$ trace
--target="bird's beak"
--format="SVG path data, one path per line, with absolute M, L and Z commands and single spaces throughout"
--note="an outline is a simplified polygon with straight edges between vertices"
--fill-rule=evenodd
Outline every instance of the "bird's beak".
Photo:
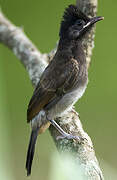
M 76 32 L 76 38 L 77 38 L 82 34 L 86 32 L 92 25 L 99 21 L 104 20 L 104 17 L 100 16 L 96 16 L 98 17 L 89 18 L 91 19 L 85 24 L 81 30 Z
M 104 20 L 104 17 L 100 16 L 96 16 L 98 17 L 94 17 L 90 19 L 90 25 L 94 24 L 99 21 Z
M 84 30 L 88 28 L 92 25 L 99 21 L 104 20 L 104 17 L 100 16 L 95 17 L 91 18 L 89 22 L 86 24 L 85 24 L 83 28 Z

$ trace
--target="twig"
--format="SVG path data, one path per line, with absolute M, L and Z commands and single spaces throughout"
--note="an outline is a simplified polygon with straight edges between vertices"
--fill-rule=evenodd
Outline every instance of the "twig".
M 78 144 L 77 141 L 69 141 L 65 139 L 59 140 L 56 139 L 58 133 L 55 128 L 54 129 L 51 125 L 50 130 L 51 134 L 54 140 L 58 150 L 61 152 L 68 152 L 72 153 L 75 159 L 75 162 L 79 164 L 79 162 L 84 169 L 84 172 L 87 179 L 92 180 L 102 180 L 103 176 L 98 164 L 90 137 L 85 133 L 83 129 L 78 115 L 76 111 L 74 110 L 73 110 L 70 112 L 65 116 L 57 119 L 57 121 L 63 129 L 72 134 L 75 134 L 85 139 L 83 144 Z M 1 11 L 0 16 L 0 42 L 1 42 L 5 45 L 11 49 L 25 67 L 29 74 L 29 76 L 34 86 L 36 86 L 37 83 L 42 73 L 50 60 L 55 53 L 56 49 L 51 52 L 52 53 L 46 54 L 41 54 L 28 38 L 26 36 L 22 30 L 22 29 L 15 26 L 4 16 Z M 97 6 L 97 0 L 77 0 L 77 3 L 80 9 L 90 16 L 94 16 L 96 14 Z M 92 53 L 94 34 L 94 27 L 89 34 L 87 36 L 84 41 L 84 51 L 86 52 L 87 62 L 87 66 L 89 67 L 90 62 L 90 58 Z

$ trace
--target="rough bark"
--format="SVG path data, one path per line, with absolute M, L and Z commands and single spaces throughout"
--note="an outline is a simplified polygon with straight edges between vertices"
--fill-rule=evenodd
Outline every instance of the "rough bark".
M 75 110 L 73 110 L 63 117 L 61 117 L 56 120 L 60 125 L 66 132 L 80 136 L 84 139 L 83 143 L 78 143 L 77 141 L 73 140 L 65 140 L 67 139 L 57 140 L 56 138 L 58 135 L 58 131 L 57 133 L 56 129 L 51 126 L 50 128 L 50 132 L 54 140 L 58 150 L 62 153 L 69 152 L 73 155 L 74 159 L 74 161 L 82 166 L 84 170 L 84 172 L 86 179 L 93 180 L 102 180 L 103 176 L 96 158 L 91 139 L 83 129 L 78 114 Z M 0 42 L 9 47 L 18 58 L 24 66 L 28 72 L 31 80 L 34 86 L 36 86 L 37 82 L 38 82 L 41 75 L 48 63 L 55 53 L 56 49 L 56 47 L 53 51 L 48 54 L 41 54 L 28 38 L 27 38 L 22 29 L 15 26 L 8 20 L 7 19 L 1 12 L 0 15 Z M 97 7 L 97 0 L 77 0 L 77 4 L 80 9 L 87 14 L 87 15 L 92 16 L 96 15 Z M 84 41 L 84 51 L 86 52 L 87 62 L 87 66 L 88 68 L 91 60 L 92 49 L 94 45 L 94 27 L 87 35 Z

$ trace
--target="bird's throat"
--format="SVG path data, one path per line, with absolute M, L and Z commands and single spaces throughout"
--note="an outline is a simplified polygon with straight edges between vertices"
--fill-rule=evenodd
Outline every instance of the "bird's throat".
M 70 57 L 71 59 L 71 57 L 75 59 L 81 64 L 86 64 L 86 59 L 83 45 L 83 41 L 82 39 L 74 40 L 64 39 L 60 39 L 58 46 L 58 51 L 60 54 L 64 54 L 64 57 L 66 54 L 66 58 L 68 55 L 68 59 Z

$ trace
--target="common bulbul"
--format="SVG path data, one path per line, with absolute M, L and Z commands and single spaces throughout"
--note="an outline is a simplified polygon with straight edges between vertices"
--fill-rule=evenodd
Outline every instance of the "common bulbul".
M 30 122 L 32 129 L 28 150 L 26 163 L 27 175 L 31 175 L 31 169 L 35 148 L 36 140 L 38 135 L 46 130 L 51 124 L 59 131 L 62 136 L 59 136 L 59 138 L 76 139 L 80 142 L 80 137 L 75 136 L 67 133 L 58 125 L 54 119 L 61 116 L 71 110 L 73 106 L 83 94 L 87 86 L 88 78 L 88 74 L 87 70 L 86 59 L 82 43 L 84 38 L 86 34 L 91 28 L 95 23 L 103 19 L 103 17 L 96 17 L 90 18 L 85 15 L 79 8 L 74 5 L 70 5 L 65 10 L 61 24 L 59 34 L 60 38 L 57 50 L 52 60 L 44 71 L 35 89 L 32 97 L 29 103 L 27 113 L 27 122 Z

